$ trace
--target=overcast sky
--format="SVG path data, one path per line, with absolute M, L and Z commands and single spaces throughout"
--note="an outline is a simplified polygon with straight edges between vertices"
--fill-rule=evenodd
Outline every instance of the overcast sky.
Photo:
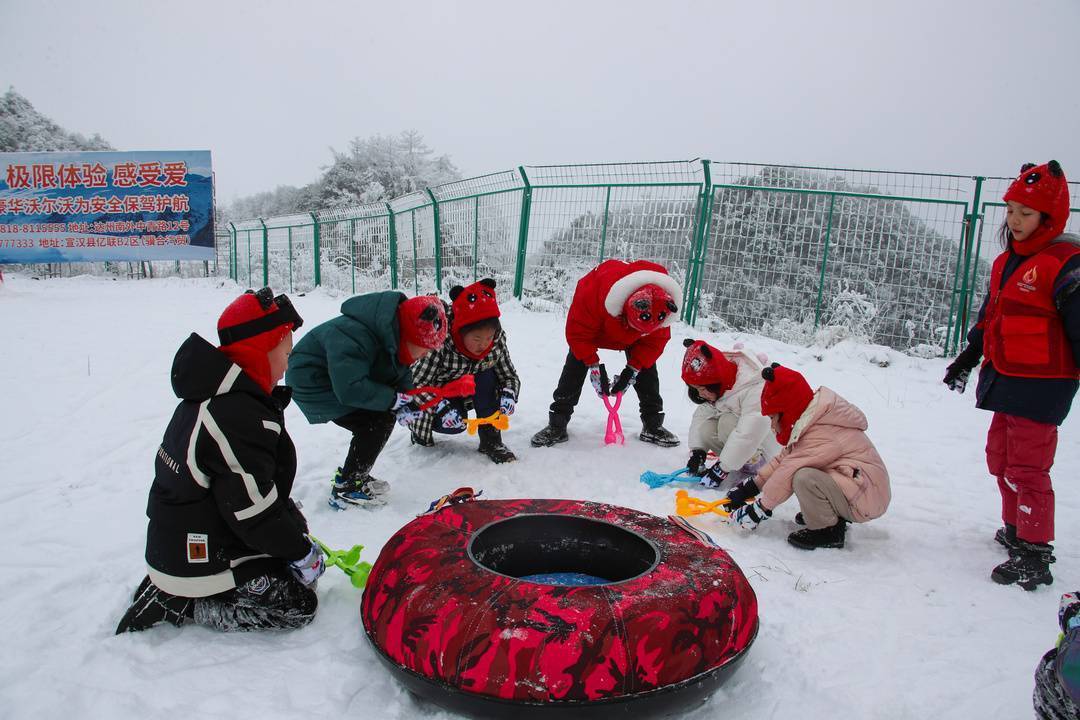
M 1014 174 L 1021 162 L 1058 158 L 1070 176 L 1080 181 L 1080 0 L 920 0 L 645 2 L 367 2 L 113 1 L 0 0 L 0 92 L 11 86 L 65 128 L 88 135 L 97 131 L 118 149 L 211 149 L 220 202 L 283 184 L 307 184 L 352 137 L 417 129 L 437 152 L 448 154 L 466 176 L 528 164 L 709 158 L 723 160 L 979 174 Z

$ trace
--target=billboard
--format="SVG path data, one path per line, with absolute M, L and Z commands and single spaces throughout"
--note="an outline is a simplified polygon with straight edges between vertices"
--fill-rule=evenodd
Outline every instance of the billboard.
M 146 260 L 210 260 L 214 259 L 213 194 L 210 151 L 136 151 L 132 152 L 56 152 L 0 153 L 0 263 L 88 262 Z

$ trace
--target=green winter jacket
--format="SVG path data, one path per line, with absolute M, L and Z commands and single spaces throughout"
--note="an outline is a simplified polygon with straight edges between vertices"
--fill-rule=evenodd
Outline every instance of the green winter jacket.
M 412 371 L 397 360 L 400 333 L 397 308 L 407 297 L 396 290 L 354 296 L 341 305 L 342 315 L 320 324 L 305 334 L 292 351 L 285 378 L 286 384 L 293 389 L 293 399 L 311 424 L 328 422 L 357 410 L 389 411 L 397 393 L 413 388 Z

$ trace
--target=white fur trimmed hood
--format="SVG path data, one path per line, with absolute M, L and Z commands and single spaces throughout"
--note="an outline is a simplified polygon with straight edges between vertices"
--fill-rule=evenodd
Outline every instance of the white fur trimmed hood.
M 652 284 L 656 285 L 668 292 L 679 309 L 682 310 L 682 290 L 678 283 L 668 274 L 650 270 L 638 270 L 623 277 L 614 283 L 608 292 L 604 300 L 604 307 L 606 312 L 613 317 L 618 317 L 622 315 L 625 304 L 630 295 L 645 285 Z M 668 327 L 674 323 L 677 318 L 678 312 L 669 315 L 658 327 Z

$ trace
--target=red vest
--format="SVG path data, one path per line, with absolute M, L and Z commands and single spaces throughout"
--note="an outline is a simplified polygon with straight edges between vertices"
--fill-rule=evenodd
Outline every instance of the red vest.
M 1000 254 L 993 264 L 990 281 L 990 292 L 985 319 L 984 352 L 987 359 L 1001 374 L 1020 377 L 1080 379 L 1080 374 L 1060 315 L 1053 299 L 1053 286 L 1064 263 L 1080 252 L 1080 246 L 1060 241 L 1024 260 L 1002 285 L 1001 280 L 1009 252 Z

